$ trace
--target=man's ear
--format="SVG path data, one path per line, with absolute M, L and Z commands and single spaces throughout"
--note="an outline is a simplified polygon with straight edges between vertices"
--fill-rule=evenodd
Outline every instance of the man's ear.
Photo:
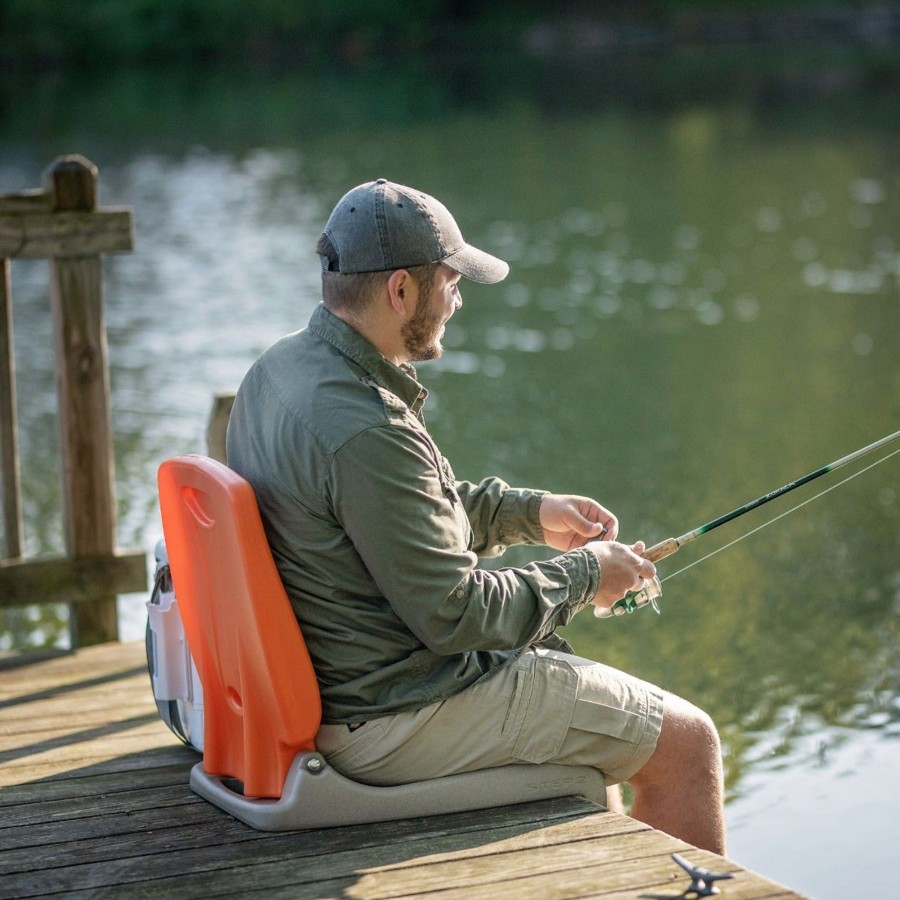
M 405 318 L 414 311 L 418 291 L 417 284 L 408 271 L 403 268 L 393 271 L 387 282 L 388 294 L 391 306 L 398 315 Z

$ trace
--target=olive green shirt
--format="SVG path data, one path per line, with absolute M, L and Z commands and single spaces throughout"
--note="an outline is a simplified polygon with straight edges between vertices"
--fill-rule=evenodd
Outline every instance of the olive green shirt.
M 305 329 L 279 340 L 254 363 L 239 389 L 227 432 L 227 462 L 253 486 L 273 554 L 307 643 L 321 689 L 324 723 L 349 723 L 423 707 L 467 688 L 533 643 L 564 643 L 552 633 L 588 603 L 598 589 L 600 570 L 595 554 L 582 548 L 516 568 L 480 569 L 479 557 L 501 554 L 510 544 L 543 542 L 538 512 L 544 492 L 512 488 L 495 477 L 476 484 L 458 480 L 426 428 L 422 411 L 427 395 L 412 367 L 391 364 L 360 334 L 320 305 Z

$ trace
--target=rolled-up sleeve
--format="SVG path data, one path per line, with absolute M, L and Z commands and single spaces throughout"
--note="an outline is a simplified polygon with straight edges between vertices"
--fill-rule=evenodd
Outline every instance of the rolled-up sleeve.
M 538 544 L 543 542 L 543 531 L 539 519 L 540 506 L 546 492 L 528 489 L 514 489 L 499 478 L 491 477 L 483 480 L 477 485 L 467 481 L 456 481 L 456 488 L 465 509 L 473 530 L 475 552 L 484 557 L 499 556 L 510 546 L 516 544 Z
M 470 489 L 464 486 L 461 494 L 429 436 L 413 427 L 394 424 L 370 428 L 354 436 L 333 458 L 327 488 L 334 511 L 380 591 L 400 619 L 430 651 L 443 655 L 479 650 L 522 648 L 565 623 L 595 595 L 601 574 L 594 554 L 582 548 L 521 567 L 489 570 L 479 569 L 476 537 L 486 543 L 533 537 L 540 492 L 511 492 L 502 482 L 490 480 Z M 474 529 L 470 522 L 470 510 L 476 511 Z

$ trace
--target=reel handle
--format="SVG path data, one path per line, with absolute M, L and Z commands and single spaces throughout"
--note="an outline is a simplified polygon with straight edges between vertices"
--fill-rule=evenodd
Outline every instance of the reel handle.
M 655 577 L 651 580 L 645 580 L 645 585 L 643 589 L 631 592 L 608 608 L 595 607 L 594 614 L 596 618 L 605 618 L 626 613 L 631 613 L 647 605 L 651 605 L 658 614 L 659 608 L 656 601 L 662 592 L 659 579 Z M 676 538 L 669 538 L 644 550 L 642 557 L 654 563 L 673 554 L 679 549 L 680 543 Z
M 658 615 L 660 612 L 657 600 L 662 594 L 661 582 L 655 576 L 651 579 L 645 579 L 641 589 L 629 593 L 608 608 L 594 606 L 594 615 L 598 618 L 605 618 L 632 613 L 649 604 Z

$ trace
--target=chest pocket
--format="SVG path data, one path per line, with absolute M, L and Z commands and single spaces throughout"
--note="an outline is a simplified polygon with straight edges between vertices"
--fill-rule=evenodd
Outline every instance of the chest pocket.
M 394 422 L 415 429 L 427 444 L 433 457 L 436 470 L 443 494 L 450 504 L 456 520 L 460 536 L 460 547 L 468 552 L 474 548 L 474 533 L 456 488 L 456 477 L 448 461 L 441 453 L 421 419 L 396 397 L 373 382 L 371 386 L 381 395 L 386 411 Z
M 444 493 L 451 504 L 460 530 L 460 534 L 464 537 L 462 544 L 466 550 L 472 550 L 474 546 L 474 533 L 458 493 L 455 486 L 457 479 L 447 459 L 434 446 L 434 450 L 437 456 L 439 475 Z

